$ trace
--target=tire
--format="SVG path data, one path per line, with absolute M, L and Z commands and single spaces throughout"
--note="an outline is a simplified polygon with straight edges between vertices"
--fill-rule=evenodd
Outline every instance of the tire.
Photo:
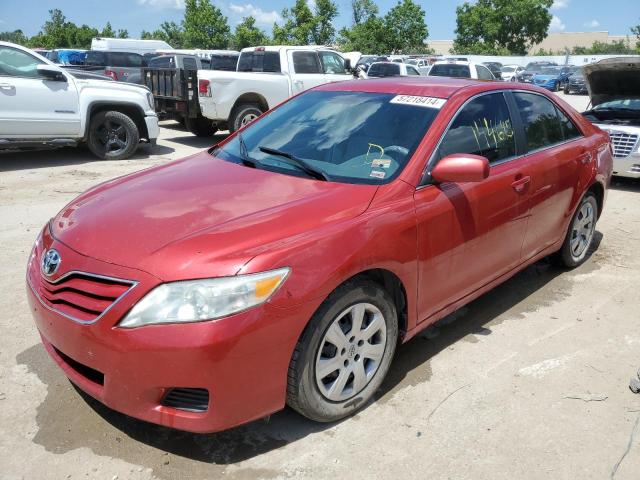
M 130 117 L 123 113 L 118 111 L 102 111 L 93 115 L 90 121 L 89 132 L 87 143 L 88 147 L 94 155 L 101 159 L 112 160 L 119 160 L 129 158 L 136 150 L 139 144 L 140 136 L 138 129 L 135 123 Z
M 250 103 L 238 104 L 233 110 L 228 121 L 229 131 L 232 133 L 238 130 L 247 124 L 251 122 L 264 113 L 258 104 Z
M 598 212 L 598 205 L 595 195 L 591 192 L 587 192 L 581 201 L 573 216 L 561 248 L 556 254 L 554 259 L 556 263 L 567 268 L 576 268 L 586 261 L 589 249 L 593 241 Z
M 202 116 L 199 116 L 195 118 L 184 118 L 185 126 L 189 132 L 199 137 L 209 137 L 213 136 L 216 131 L 212 121 Z
M 305 329 L 298 342 L 291 359 L 288 373 L 287 404 L 305 417 L 318 422 L 332 422 L 351 415 L 367 404 L 381 384 L 387 373 L 394 354 L 398 336 L 398 315 L 391 296 L 377 283 L 367 280 L 355 280 L 346 283 L 335 290 L 321 305 Z M 362 317 L 361 325 L 372 328 L 360 328 L 352 336 L 353 320 Z M 326 362 L 325 372 L 316 371 Z M 331 371 L 333 365 L 336 369 Z

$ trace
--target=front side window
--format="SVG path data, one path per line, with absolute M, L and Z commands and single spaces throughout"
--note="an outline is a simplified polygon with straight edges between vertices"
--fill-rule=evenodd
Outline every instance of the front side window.
M 467 103 L 458 114 L 443 139 L 439 148 L 439 158 L 453 154 L 462 153 L 478 155 L 486 157 L 492 164 L 513 157 L 516 153 L 515 137 L 512 122 L 503 93 L 495 93 L 480 96 Z
M 20 50 L 4 46 L 0 46 L 0 76 L 36 78 L 39 76 L 37 69 L 37 65 L 45 63 L 44 62 L 29 54 Z
M 440 110 L 409 102 L 420 98 L 385 93 L 310 91 L 294 98 L 248 126 L 227 143 L 211 152 L 218 158 L 238 164 L 256 162 L 256 168 L 305 177 L 310 175 L 294 165 L 285 155 L 293 156 L 329 177 L 330 181 L 349 183 L 380 184 L 396 177 L 404 168 Z
M 531 151 L 550 146 L 563 141 L 563 134 L 559 118 L 557 114 L 556 109 L 552 102 L 543 96 L 538 94 L 515 92 L 514 97 L 523 122 L 527 143 L 527 151 Z
M 568 140 L 576 138 L 583 136 L 577 127 L 561 110 L 557 109 L 563 135 L 564 140 Z
M 313 74 L 322 73 L 318 55 L 313 51 L 297 51 L 292 53 L 294 72 L 300 74 Z
M 324 51 L 319 53 L 323 68 L 325 74 L 346 74 L 344 63 L 344 59 L 340 56 L 332 52 L 328 52 Z

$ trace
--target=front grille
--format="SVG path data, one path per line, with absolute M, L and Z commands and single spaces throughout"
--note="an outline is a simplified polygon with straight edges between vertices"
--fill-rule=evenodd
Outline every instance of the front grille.
M 620 132 L 609 132 L 612 144 L 614 153 L 614 157 L 619 158 L 623 158 L 629 156 L 633 151 L 638 142 L 639 135 Z
M 92 323 L 100 317 L 135 284 L 135 282 L 81 272 L 71 272 L 54 281 L 50 282 L 40 274 L 32 275 L 32 286 L 44 304 L 53 310 L 64 315 L 73 320 L 83 323 Z M 37 277 L 33 283 L 33 276 Z
M 208 390 L 200 388 L 171 388 L 162 400 L 161 404 L 164 406 L 192 412 L 204 412 L 208 410 L 209 394 Z
M 58 356 L 70 367 L 75 371 L 90 381 L 99 385 L 104 386 L 104 374 L 101 372 L 85 365 L 69 357 L 55 347 L 53 347 Z

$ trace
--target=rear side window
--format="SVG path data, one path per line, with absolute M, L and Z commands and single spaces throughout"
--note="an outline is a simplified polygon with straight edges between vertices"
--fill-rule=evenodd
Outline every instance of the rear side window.
M 512 157 L 516 154 L 515 136 L 506 101 L 502 93 L 495 93 L 480 96 L 472 100 L 461 109 L 444 137 L 439 149 L 439 158 L 452 154 L 463 153 L 485 156 L 492 164 Z
M 321 66 L 316 52 L 310 51 L 297 51 L 292 53 L 294 72 L 301 74 L 311 74 L 322 73 Z
M 564 138 L 560 121 L 555 107 L 552 102 L 541 95 L 517 92 L 513 94 L 522 119 L 527 141 L 527 151 L 543 148 L 561 142 Z
M 368 77 L 384 77 L 395 76 L 400 75 L 400 65 L 396 63 L 373 63 L 370 67 L 367 73 Z
M 564 140 L 568 140 L 576 138 L 583 136 L 582 135 L 576 126 L 561 110 L 557 109 L 557 112 L 559 117 L 563 135 Z
M 92 66 L 106 66 L 106 57 L 103 52 L 93 51 L 88 51 L 85 60 L 85 65 Z
M 432 66 L 429 75 L 434 76 L 442 76 L 464 78 L 471 78 L 470 70 L 468 65 L 450 64 L 437 64 Z
M 280 57 L 278 52 L 264 51 L 254 51 L 252 52 L 241 52 L 237 65 L 237 70 L 244 72 L 255 72 L 280 73 L 281 71 Z M 216 57 L 211 57 L 211 69 L 218 69 L 215 67 Z

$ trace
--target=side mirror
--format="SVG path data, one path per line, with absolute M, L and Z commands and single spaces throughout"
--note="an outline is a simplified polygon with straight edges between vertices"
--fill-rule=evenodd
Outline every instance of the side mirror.
M 345 58 L 344 61 L 344 65 L 345 71 L 350 72 L 352 71 L 351 59 Z
M 37 67 L 37 71 L 40 77 L 42 77 L 47 80 L 54 81 L 67 82 L 67 78 L 62 72 L 61 70 L 56 67 L 46 64 L 38 64 Z
M 487 178 L 490 172 L 490 167 L 488 159 L 481 156 L 469 154 L 453 154 L 440 159 L 432 171 L 431 176 L 437 183 L 446 182 L 479 182 Z

